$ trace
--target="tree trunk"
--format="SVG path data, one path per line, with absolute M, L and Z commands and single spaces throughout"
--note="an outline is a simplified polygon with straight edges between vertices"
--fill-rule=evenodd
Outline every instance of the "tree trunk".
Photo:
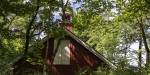
M 146 38 L 147 40 L 146 36 L 143 25 L 142 21 L 142 17 L 139 22 L 139 19 L 138 21 L 139 25 L 142 37 L 144 46 L 146 51 L 146 65 L 148 65 L 150 61 L 150 52 L 147 41 Z
M 142 46 L 142 38 L 140 36 L 139 43 L 139 47 L 138 60 L 139 60 L 138 64 L 139 68 L 141 68 L 142 60 L 142 50 L 141 52 Z
M 26 57 L 28 50 L 30 38 L 30 33 L 31 27 L 33 24 L 39 9 L 39 5 L 38 4 L 34 14 L 33 15 L 31 20 L 27 27 L 26 34 L 25 47 L 24 54 Z

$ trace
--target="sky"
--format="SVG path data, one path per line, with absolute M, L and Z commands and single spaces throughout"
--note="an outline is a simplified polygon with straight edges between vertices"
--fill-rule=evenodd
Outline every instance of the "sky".
M 130 60 L 130 65 L 137 66 L 138 66 L 138 62 L 139 61 L 135 60 L 139 58 L 138 57 L 136 54 L 128 54 L 132 60 Z M 139 43 L 138 42 L 134 42 L 136 43 L 131 44 L 130 49 L 130 51 L 134 51 L 138 52 L 139 47 Z M 146 52 L 143 51 L 142 56 L 142 60 L 143 60 L 142 64 L 145 64 L 146 63 L 145 59 L 146 61 Z M 144 49 L 143 46 L 142 48 Z M 137 58 L 135 59 L 133 58 Z
M 76 9 L 82 6 L 83 2 L 82 3 L 83 0 L 80 1 L 82 2 L 78 2 L 75 0 L 69 0 L 70 5 L 72 8 L 75 14 L 76 13 L 77 13 Z M 61 19 L 61 16 L 59 14 L 61 11 L 61 7 L 58 13 L 58 11 L 53 13 L 55 16 L 54 17 L 54 21 L 56 21 L 56 19 Z M 66 5 L 67 0 L 64 0 L 64 1 Z

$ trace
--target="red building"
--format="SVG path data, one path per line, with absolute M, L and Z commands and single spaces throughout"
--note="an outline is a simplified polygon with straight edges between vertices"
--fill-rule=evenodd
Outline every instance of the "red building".
M 64 27 L 65 33 L 66 31 L 67 36 L 66 36 L 62 38 L 57 37 L 57 38 L 52 37 L 48 38 L 44 41 L 44 45 L 45 47 L 43 49 L 44 54 L 42 55 L 46 56 L 44 58 L 48 66 L 49 70 L 52 74 L 53 75 L 75 75 L 78 71 L 83 70 L 88 68 L 88 69 L 92 70 L 96 70 L 97 67 L 101 66 L 105 67 L 106 66 L 110 68 L 114 68 L 116 67 L 103 56 L 104 55 L 99 54 L 99 53 L 84 42 L 74 34 L 73 35 L 72 29 L 72 25 L 70 23 L 66 23 Z

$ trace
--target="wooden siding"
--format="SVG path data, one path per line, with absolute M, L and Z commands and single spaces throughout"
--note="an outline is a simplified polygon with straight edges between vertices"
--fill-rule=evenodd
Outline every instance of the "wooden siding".
M 83 46 L 80 44 L 75 40 L 70 37 L 70 38 L 67 39 L 70 40 L 69 46 L 70 50 L 70 64 L 66 65 L 56 64 L 51 64 L 53 63 L 52 58 L 53 60 L 52 56 L 54 45 L 54 41 L 53 37 L 52 39 L 49 39 L 49 43 L 47 44 L 49 44 L 48 51 L 45 50 L 45 52 L 49 52 L 48 53 L 48 55 L 46 57 L 46 63 L 48 64 L 50 72 L 53 74 L 51 75 L 75 75 L 76 72 L 83 69 L 87 68 L 94 69 L 98 67 L 98 64 L 99 66 L 102 62 L 102 61 L 88 50 Z M 46 44 L 45 42 L 45 46 L 43 50 L 44 51 L 45 48 L 46 50 Z M 45 54 L 47 53 L 43 53 Z
M 71 55 L 72 64 L 76 65 L 80 68 L 85 67 L 94 67 L 101 62 L 102 62 L 102 61 L 98 59 L 95 55 L 90 52 L 85 48 L 73 39 L 71 39 L 72 48 L 71 51 L 72 57 Z

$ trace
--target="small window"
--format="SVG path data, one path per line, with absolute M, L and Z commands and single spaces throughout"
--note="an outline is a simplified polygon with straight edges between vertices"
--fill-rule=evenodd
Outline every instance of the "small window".
M 54 58 L 54 60 L 53 64 L 70 64 L 70 52 L 69 45 L 70 41 L 68 40 L 60 40 L 60 41 L 59 45 L 57 49 L 58 49 Z M 54 50 L 55 50 L 58 44 L 58 40 L 55 40 L 54 43 Z

